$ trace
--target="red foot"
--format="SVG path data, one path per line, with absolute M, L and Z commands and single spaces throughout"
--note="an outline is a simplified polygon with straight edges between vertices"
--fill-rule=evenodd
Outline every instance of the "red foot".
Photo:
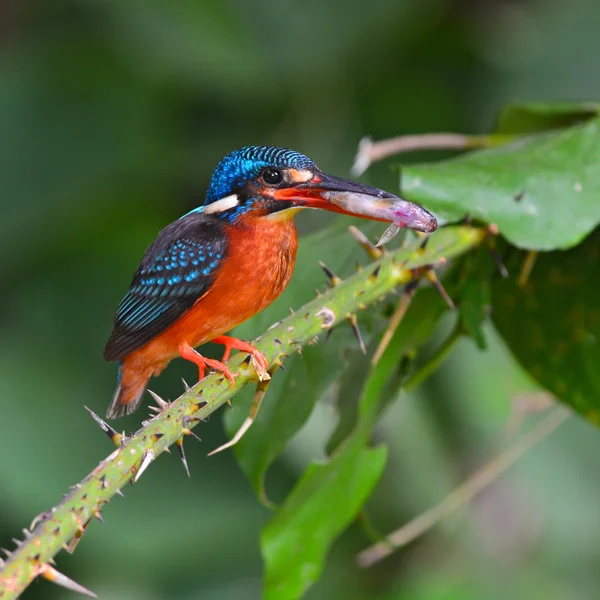
M 235 383 L 234 376 L 225 364 L 219 361 L 203 357 L 187 343 L 181 343 L 178 348 L 180 354 L 183 358 L 196 364 L 199 369 L 199 380 L 203 380 L 206 367 L 210 367 L 216 371 L 222 372 L 232 385 Z
M 264 371 L 268 371 L 268 361 L 263 353 L 249 343 L 243 341 L 233 337 L 227 336 L 219 336 L 211 341 L 214 343 L 225 345 L 225 351 L 222 360 L 226 362 L 229 358 L 232 349 L 236 349 L 248 353 L 253 356 Z

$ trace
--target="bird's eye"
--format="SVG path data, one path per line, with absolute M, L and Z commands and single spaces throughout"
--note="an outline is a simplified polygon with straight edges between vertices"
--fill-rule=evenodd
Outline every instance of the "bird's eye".
M 283 181 L 283 174 L 280 170 L 273 168 L 266 168 L 262 173 L 262 178 L 265 183 L 271 185 L 277 185 Z

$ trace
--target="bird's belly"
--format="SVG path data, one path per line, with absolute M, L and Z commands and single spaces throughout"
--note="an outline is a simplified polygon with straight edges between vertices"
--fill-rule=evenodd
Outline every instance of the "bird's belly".
M 209 290 L 190 310 L 156 338 L 135 352 L 136 358 L 146 363 L 156 363 L 155 375 L 173 358 L 178 355 L 178 347 L 184 341 L 195 347 L 207 342 L 239 325 L 271 304 L 285 290 L 293 271 L 297 247 L 296 231 L 292 221 L 284 223 L 270 224 L 244 229 L 230 228 L 228 255 Z

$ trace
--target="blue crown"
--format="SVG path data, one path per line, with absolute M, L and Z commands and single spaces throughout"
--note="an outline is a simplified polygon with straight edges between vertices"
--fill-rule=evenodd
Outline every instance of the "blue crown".
M 223 158 L 214 170 L 206 197 L 204 206 L 232 194 L 244 182 L 254 178 L 266 167 L 302 169 L 309 169 L 315 166 L 314 162 L 303 154 L 287 149 L 271 146 L 247 146 L 234 151 Z

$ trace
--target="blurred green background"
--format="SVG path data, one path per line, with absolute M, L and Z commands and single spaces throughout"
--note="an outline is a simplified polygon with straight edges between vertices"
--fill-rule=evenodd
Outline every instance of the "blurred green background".
M 11 538 L 93 468 L 112 448 L 83 409 L 84 404 L 103 415 L 115 385 L 115 367 L 102 362 L 102 352 L 114 311 L 146 246 L 162 227 L 201 202 L 212 168 L 225 153 L 243 144 L 274 143 L 306 152 L 326 171 L 347 176 L 359 138 L 368 134 L 377 139 L 410 132 L 488 130 L 500 105 L 510 100 L 575 100 L 599 98 L 600 4 L 595 0 L 506 1 L 502 0 L 372 0 L 362 3 L 307 0 L 227 0 L 33 2 L 6 0 L 0 6 L 0 395 L 0 546 L 12 547 Z M 335 544 L 322 579 L 306 596 L 313 600 L 332 598 L 391 600 L 596 599 L 600 588 L 600 483 L 597 478 L 600 437 L 593 427 L 575 417 L 460 513 L 375 568 L 358 570 L 353 555 L 370 542 L 356 525 Z M 219 415 L 198 429 L 204 443 L 186 445 L 193 479 L 188 480 L 176 457 L 162 456 L 143 479 L 105 509 L 106 527 L 94 522 L 74 555 L 60 554 L 57 567 L 106 599 L 259 599 L 261 570 L 258 535 L 271 513 L 259 504 L 230 451 L 207 460 L 205 453 L 225 440 Z M 370 517 L 382 531 L 392 530 L 438 501 L 492 454 L 500 444 L 517 396 L 536 391 L 489 329 L 489 350 L 480 353 L 471 341 L 463 340 L 441 370 L 412 396 L 403 395 L 386 411 L 378 433 L 391 447 L 385 478 L 368 505 Z M 280 501 L 311 458 L 320 457 L 336 418 L 334 408 L 324 402 L 267 476 L 270 494 Z M 182 374 L 192 381 L 193 367 L 175 362 L 152 388 L 170 399 L 180 394 Z M 364 180 L 397 190 L 397 176 L 387 162 L 370 169 Z M 52 599 L 75 597 L 46 582 L 35 582 L 22 597 Z M 282 317 L 306 284 L 299 269 L 290 288 L 272 310 Z M 331 225 L 330 214 L 300 214 L 298 224 L 303 233 Z M 139 412 L 119 426 L 134 430 L 145 413 Z

